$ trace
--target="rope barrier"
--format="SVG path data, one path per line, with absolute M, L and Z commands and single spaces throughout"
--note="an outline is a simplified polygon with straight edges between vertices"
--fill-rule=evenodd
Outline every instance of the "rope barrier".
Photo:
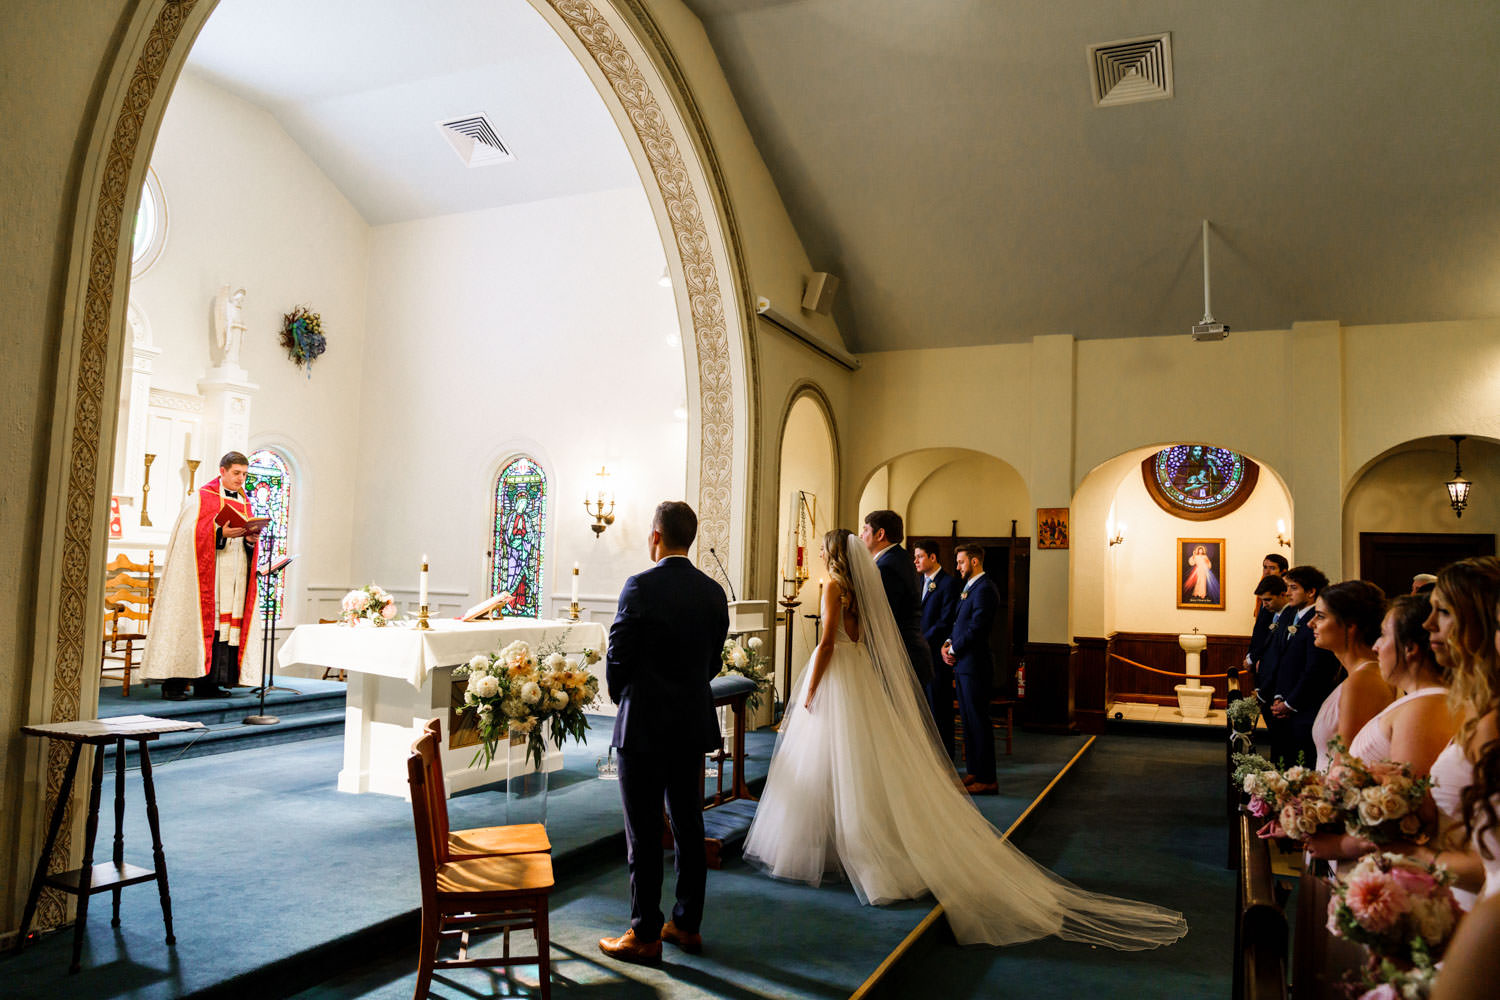
M 1195 676 L 1201 680 L 1224 679 L 1228 677 L 1228 673 L 1214 674 L 1204 674 L 1192 675 L 1181 672 L 1170 672 L 1151 667 L 1129 659 L 1111 652 L 1109 656 L 1138 668 L 1154 673 L 1172 677 L 1187 678 Z

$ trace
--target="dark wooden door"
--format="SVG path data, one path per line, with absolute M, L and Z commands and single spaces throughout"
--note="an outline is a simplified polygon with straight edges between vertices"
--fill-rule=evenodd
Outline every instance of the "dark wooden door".
M 1359 539 L 1360 552 L 1359 577 L 1377 584 L 1390 596 L 1409 593 L 1413 576 L 1421 573 L 1436 573 L 1451 562 L 1474 556 L 1495 555 L 1496 542 L 1494 534 L 1366 532 L 1361 532 Z

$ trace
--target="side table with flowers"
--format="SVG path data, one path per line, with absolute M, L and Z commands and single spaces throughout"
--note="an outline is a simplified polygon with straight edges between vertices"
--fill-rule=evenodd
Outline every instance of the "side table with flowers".
M 378 627 L 385 625 L 397 617 L 398 611 L 395 599 L 379 585 L 372 582 L 369 586 L 349 591 L 341 601 L 341 620 L 344 624 L 355 625 L 363 621 L 368 622 Z
M 750 636 L 742 642 L 737 636 L 726 639 L 721 652 L 721 669 L 718 676 L 737 675 L 750 680 L 756 685 L 755 690 L 746 700 L 747 709 L 753 713 L 760 708 L 773 683 L 773 666 L 764 654 L 764 642 L 759 636 Z M 719 708 L 718 713 L 721 735 L 727 738 L 732 735 L 733 722 L 729 708 Z

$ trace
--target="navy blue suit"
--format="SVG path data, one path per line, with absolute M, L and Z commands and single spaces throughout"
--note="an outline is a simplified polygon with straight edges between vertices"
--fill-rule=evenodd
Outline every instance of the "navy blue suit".
M 1001 604 L 998 591 L 987 575 L 968 582 L 966 591 L 961 591 L 951 638 L 951 647 L 956 659 L 953 669 L 957 690 L 960 716 L 965 730 L 966 771 L 972 777 L 987 784 L 996 782 L 994 742 L 989 711 L 993 682 L 994 662 L 990 644 L 990 635 Z
M 925 684 L 932 678 L 933 670 L 930 651 L 923 638 L 920 622 L 921 611 L 919 579 L 910 553 L 901 545 L 893 545 L 881 551 L 875 560 L 895 623 L 900 632 L 912 667 L 919 681 Z
M 939 569 L 930 580 L 919 576 L 921 599 L 921 631 L 930 651 L 934 677 L 926 686 L 926 693 L 941 742 L 951 759 L 955 750 L 954 727 L 954 692 L 953 669 L 944 662 L 941 653 L 943 644 L 952 634 L 958 608 L 961 585 L 956 577 Z
M 709 683 L 718 672 L 729 623 L 724 589 L 684 557 L 666 557 L 654 567 L 628 579 L 621 592 L 606 659 L 606 679 L 610 697 L 618 707 L 611 745 L 618 750 L 618 773 L 624 811 L 631 893 L 632 930 L 644 942 L 658 940 L 663 921 L 660 905 L 662 870 L 662 810 L 664 801 L 674 836 L 677 878 L 672 922 L 686 933 L 698 933 L 702 918 L 707 868 L 704 846 L 702 765 L 704 753 L 721 746 Z
M 1314 645 L 1311 623 L 1312 611 L 1308 606 L 1294 616 L 1282 615 L 1282 639 L 1267 678 L 1269 695 L 1265 700 L 1268 707 L 1279 696 L 1294 712 L 1272 731 L 1272 758 L 1291 765 L 1301 753 L 1307 766 L 1312 766 L 1317 756 L 1312 736 L 1312 727 L 1320 707 L 1337 682 L 1342 667 L 1335 655 Z

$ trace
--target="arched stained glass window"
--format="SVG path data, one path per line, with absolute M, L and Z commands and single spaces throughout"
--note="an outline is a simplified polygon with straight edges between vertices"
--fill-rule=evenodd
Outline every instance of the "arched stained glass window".
M 260 553 L 262 569 L 288 553 L 290 516 L 293 485 L 289 465 L 285 458 L 272 450 L 260 449 L 249 454 L 250 464 L 245 486 L 254 515 L 270 518 L 270 523 L 262 534 Z M 260 607 L 265 610 L 274 604 L 278 611 L 278 620 L 286 614 L 285 585 L 285 571 L 276 577 L 274 594 L 270 590 L 270 582 L 264 575 L 260 580 Z
M 1259 469 L 1254 461 L 1231 450 L 1198 444 L 1178 444 L 1162 450 L 1144 460 L 1142 472 L 1149 495 L 1165 510 L 1181 518 L 1192 520 L 1209 520 L 1224 516 L 1243 504 L 1255 487 Z
M 526 617 L 541 617 L 543 553 L 546 522 L 546 477 L 541 467 L 528 456 L 518 456 L 504 465 L 495 483 L 490 594 L 508 591 L 514 596 L 507 614 Z

